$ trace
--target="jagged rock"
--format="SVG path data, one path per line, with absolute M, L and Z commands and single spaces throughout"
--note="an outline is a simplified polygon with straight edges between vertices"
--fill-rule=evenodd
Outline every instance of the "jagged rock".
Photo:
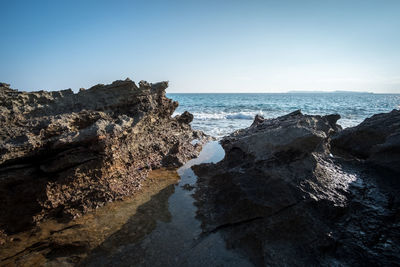
M 370 163 L 384 167 L 396 172 L 400 174 L 400 110 L 394 110 L 389 113 L 376 114 L 367 119 L 357 126 L 346 129 L 339 134 L 333 137 L 331 144 L 335 152 L 353 156 L 361 159 L 366 160 Z
M 180 115 L 177 116 L 178 121 L 182 122 L 183 123 L 189 123 L 193 121 L 193 115 L 190 113 L 186 111 Z
M 264 117 L 258 114 L 255 116 L 255 117 L 253 122 L 250 127 L 254 127 L 263 122 L 264 122 L 265 118 L 264 120 Z
M 0 232 L 13 233 L 24 229 L 47 217 L 72 218 L 106 203 L 134 193 L 140 186 L 142 180 L 146 178 L 150 169 L 162 166 L 179 166 L 199 153 L 203 142 L 206 138 L 202 132 L 192 130 L 189 124 L 191 115 L 186 112 L 184 117 L 172 118 L 171 115 L 179 104 L 165 97 L 166 82 L 151 84 L 141 80 L 139 88 L 130 79 L 123 81 L 116 81 L 109 85 L 97 85 L 75 94 L 70 89 L 59 91 L 20 92 L 9 88 L 8 84 L 0 84 Z M 192 145 L 194 139 L 200 140 Z
M 258 266 L 291 266 L 392 265 L 400 261 L 399 189 L 381 183 L 381 174 L 358 161 L 349 161 L 332 155 L 330 149 L 330 138 L 340 132 L 342 128 L 335 122 L 341 117 L 337 115 L 319 116 L 303 115 L 300 110 L 275 119 L 256 118 L 252 126 L 238 131 L 222 139 L 221 143 L 226 153 L 225 158 L 217 164 L 204 164 L 191 167 L 199 177 L 195 195 L 198 214 L 205 234 L 219 232 L 225 240 L 228 248 L 235 249 L 247 256 Z

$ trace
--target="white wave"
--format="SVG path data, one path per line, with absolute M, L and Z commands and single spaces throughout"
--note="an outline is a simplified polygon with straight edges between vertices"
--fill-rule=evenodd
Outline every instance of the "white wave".
M 225 114 L 221 113 L 193 113 L 194 117 L 194 119 L 199 120 L 221 120 L 226 119 Z
M 253 120 L 256 115 L 258 114 L 262 115 L 262 112 L 242 112 L 228 113 L 222 112 L 220 113 L 193 113 L 195 119 L 198 120 Z
M 254 119 L 255 115 L 245 114 L 241 113 L 238 113 L 234 114 L 228 115 L 227 114 L 226 119 L 239 119 L 250 120 Z

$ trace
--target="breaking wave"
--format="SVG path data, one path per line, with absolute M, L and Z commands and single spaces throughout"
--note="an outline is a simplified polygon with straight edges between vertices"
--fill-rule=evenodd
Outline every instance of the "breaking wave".
M 257 114 L 262 115 L 264 114 L 261 112 L 245 112 L 227 113 L 223 112 L 217 113 L 206 113 L 202 112 L 200 113 L 194 112 L 193 115 L 195 120 L 199 120 L 203 121 L 208 120 L 253 120 L 254 118 Z M 173 116 L 178 115 L 180 114 L 176 112 Z

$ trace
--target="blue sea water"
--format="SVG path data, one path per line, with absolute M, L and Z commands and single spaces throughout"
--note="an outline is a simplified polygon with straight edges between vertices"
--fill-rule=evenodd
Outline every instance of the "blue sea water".
M 341 119 L 337 122 L 344 127 L 349 127 L 357 125 L 365 119 L 377 113 L 388 112 L 394 109 L 399 109 L 400 105 L 400 94 L 345 93 L 288 93 L 244 94 L 186 94 L 170 93 L 166 95 L 180 103 L 174 115 L 180 114 L 186 110 L 194 115 L 194 119 L 192 123 L 192 127 L 203 131 L 206 133 L 216 137 L 221 137 L 229 134 L 235 130 L 250 126 L 256 114 L 260 114 L 266 118 L 272 118 L 280 116 L 299 109 L 306 114 L 316 114 L 323 115 L 337 113 L 341 115 Z

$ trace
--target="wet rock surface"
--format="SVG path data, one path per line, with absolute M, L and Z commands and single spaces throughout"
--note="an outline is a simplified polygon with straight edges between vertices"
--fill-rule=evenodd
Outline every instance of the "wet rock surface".
M 135 193 L 151 169 L 163 167 L 178 167 L 188 160 L 197 156 L 206 138 L 202 132 L 192 130 L 189 124 L 194 117 L 188 112 L 174 118 L 170 117 L 179 104 L 165 97 L 166 82 L 152 84 L 141 81 L 138 86 L 128 79 L 124 81 L 116 81 L 109 85 L 98 85 L 75 94 L 70 89 L 59 91 L 20 92 L 10 88 L 8 84 L 0 83 L 0 232 L 3 236 L 23 230 L 46 218 L 71 219 L 106 203 Z M 193 144 L 196 139 L 200 141 Z
M 381 118 L 388 123 L 380 127 L 382 132 L 398 132 L 398 111 L 373 117 L 354 129 L 344 130 L 335 122 L 341 117 L 335 114 L 326 116 L 303 115 L 299 110 L 290 114 L 274 119 L 264 119 L 258 116 L 249 128 L 237 131 L 221 140 L 221 144 L 226 152 L 225 159 L 215 164 L 204 164 L 191 167 L 198 177 L 195 197 L 198 208 L 197 216 L 201 220 L 204 234 L 219 233 L 223 236 L 228 248 L 236 250 L 247 256 L 257 266 L 300 266 L 315 265 L 336 266 L 340 265 L 371 266 L 390 266 L 400 263 L 400 188 L 396 169 L 379 169 L 369 162 L 359 158 L 358 154 L 348 152 L 346 158 L 336 151 L 339 144 L 343 144 L 342 138 L 353 138 L 358 141 L 357 133 L 369 122 Z M 393 139 L 388 133 L 382 142 L 388 150 Z M 351 146 L 356 144 L 349 141 L 349 145 L 345 144 L 341 147 L 342 151 L 355 151 Z M 371 151 L 376 151 L 376 141 Z M 394 160 L 400 159 L 394 153 Z
M 61 223 L 54 220 L 45 220 L 32 229 L 8 237 L 13 240 L 0 247 L 0 266 L 143 266 L 253 266 L 245 257 L 226 248 L 225 243 L 219 233 L 203 236 L 200 223 L 195 217 L 197 208 L 193 205 L 192 193 L 182 187 L 188 185 L 193 186 L 197 178 L 189 166 L 205 162 L 217 162 L 223 158 L 224 153 L 222 147 L 216 142 L 209 142 L 203 147 L 202 151 L 198 157 L 187 162 L 179 169 L 169 168 L 162 168 L 151 171 L 139 190 L 132 196 L 108 204 L 71 221 Z
M 67 222 L 60 222 L 50 219 L 42 222 L 30 230 L 9 236 L 10 241 L 0 247 L 0 266 L 77 266 L 100 245 L 121 230 L 128 227 L 131 231 L 119 236 L 124 240 L 128 239 L 133 242 L 141 239 L 154 229 L 157 224 L 157 220 L 168 220 L 170 216 L 168 210 L 168 197 L 173 190 L 173 185 L 178 182 L 179 176 L 174 169 L 161 168 L 150 172 L 147 178 L 143 182 L 141 187 L 135 194 L 120 201 L 115 201 Z M 117 247 L 109 247 L 109 250 L 114 251 Z

